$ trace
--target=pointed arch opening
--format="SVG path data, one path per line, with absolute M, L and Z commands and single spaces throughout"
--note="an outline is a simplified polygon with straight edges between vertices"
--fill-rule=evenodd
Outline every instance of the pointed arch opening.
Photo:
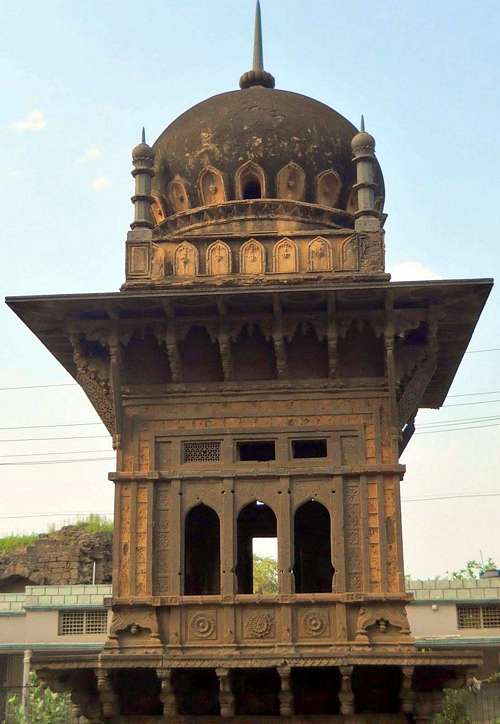
M 220 595 L 220 520 L 216 512 L 210 507 L 200 503 L 190 510 L 186 517 L 184 538 L 185 544 L 184 567 L 184 595 Z
M 186 183 L 181 178 L 177 177 L 170 182 L 168 189 L 168 196 L 173 213 L 180 213 L 186 211 L 190 208 L 190 201 Z
M 200 194 L 200 198 L 202 206 L 221 203 L 226 202 L 226 193 L 224 179 L 221 172 L 212 166 L 209 166 L 202 170 L 199 176 L 198 183 Z
M 246 325 L 232 345 L 233 373 L 235 379 L 240 381 L 274 379 L 276 375 L 276 364 L 274 346 L 271 340 L 267 340 L 258 326 L 252 326 Z
M 180 350 L 182 362 L 183 376 L 184 381 L 189 382 L 218 382 L 224 379 L 219 350 L 216 340 L 212 340 L 206 328 L 198 325 L 195 325 L 190 328 L 185 338 L 180 345 Z
M 126 346 L 123 353 L 124 383 L 132 385 L 164 384 L 171 382 L 171 375 L 167 351 L 164 346 L 160 344 L 151 330 L 147 330 L 143 333 L 135 332 Z
M 342 182 L 338 173 L 332 170 L 328 170 L 318 175 L 316 182 L 317 203 L 325 207 L 336 208 L 338 203 L 339 198 L 342 187 Z
M 252 161 L 248 161 L 239 168 L 236 173 L 236 188 L 237 198 L 245 200 L 258 199 L 266 197 L 266 179 L 263 169 L 257 164 Z
M 271 577 L 266 576 L 266 585 L 260 580 L 258 568 L 255 567 L 256 560 L 254 556 L 257 541 L 265 538 L 269 539 L 270 549 L 277 543 L 277 520 L 274 511 L 267 505 L 259 501 L 255 501 L 245 506 L 239 513 L 237 521 L 237 561 L 236 572 L 238 593 L 242 594 L 263 593 L 275 593 L 277 588 L 276 570 Z M 275 590 L 267 590 L 271 587 Z
M 286 351 L 288 370 L 288 376 L 292 379 L 324 378 L 328 377 L 328 351 L 326 339 L 320 340 L 318 337 L 315 329 L 309 325 L 305 326 L 301 325 L 296 330 L 292 338 L 286 342 Z
M 331 561 L 331 524 L 330 515 L 325 506 L 315 500 L 311 500 L 298 507 L 294 517 L 294 559 L 295 593 L 327 593 L 332 591 L 332 582 L 334 571 Z

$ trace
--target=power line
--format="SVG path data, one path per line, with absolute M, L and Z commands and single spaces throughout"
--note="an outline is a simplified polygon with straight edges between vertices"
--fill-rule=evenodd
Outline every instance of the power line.
M 484 391 L 486 392 L 482 392 L 466 393 L 449 395 L 446 397 L 451 398 L 461 397 L 478 396 L 482 396 L 492 394 L 500 394 L 500 391 Z
M 500 497 L 500 491 L 492 491 L 494 492 L 478 493 L 474 493 L 454 494 L 435 496 L 430 496 L 419 498 L 402 498 L 401 501 L 404 502 L 423 502 L 444 500 L 457 499 L 465 499 L 485 497 Z
M 43 425 L 22 426 L 8 427 L 0 427 L 0 431 L 9 430 L 39 429 L 71 427 L 95 426 L 104 424 L 101 422 L 96 422 L 92 423 L 67 423 L 63 424 Z
M 492 352 L 496 352 L 500 351 L 500 348 L 488 348 L 490 349 L 486 349 L 470 350 L 465 353 L 467 354 L 481 353 Z
M 113 513 L 105 512 L 98 512 L 94 511 L 86 511 L 63 513 L 34 513 L 15 515 L 4 516 L 0 516 L 0 520 L 17 519 L 24 519 L 46 517 L 74 517 L 88 515 L 100 515 L 113 517 Z
M 468 430 L 484 429 L 488 428 L 499 427 L 500 423 L 497 424 L 487 425 L 469 426 L 443 429 L 439 430 L 431 430 L 420 432 L 416 432 L 414 436 L 423 435 L 427 435 L 448 432 L 454 432 Z
M 4 454 L 0 455 L 0 458 L 23 457 L 34 457 L 56 455 L 65 455 L 84 454 L 107 453 L 110 451 L 101 449 L 99 450 L 84 450 L 62 451 L 39 452 L 37 453 L 11 454 Z
M 68 387 L 80 387 L 75 383 L 61 383 L 59 384 L 52 384 L 38 385 L 22 386 L 4 387 L 0 387 L 0 391 L 20 390 L 35 389 L 55 388 Z
M 111 435 L 106 435 L 77 436 L 59 436 L 44 438 L 22 438 L 4 439 L 0 439 L 0 443 L 7 442 L 17 442 L 48 441 L 71 440 L 99 439 L 109 439 Z
M 496 403 L 500 402 L 500 399 L 496 399 L 494 400 L 478 401 L 474 402 L 458 403 L 454 403 L 446 405 L 446 404 L 442 406 L 442 408 L 446 408 L 460 406 L 467 406 L 476 405 L 487 404 Z
M 64 460 L 32 461 L 10 462 L 1 462 L 0 466 L 15 466 L 38 465 L 55 465 L 59 464 L 80 463 L 92 462 L 107 461 L 113 461 L 116 459 L 113 457 L 107 457 L 103 458 L 88 458 L 76 459 Z
M 418 429 L 423 428 L 460 424 L 476 422 L 491 421 L 500 419 L 499 415 L 494 416 L 485 416 L 473 418 L 458 418 L 454 420 L 447 420 L 425 423 L 417 424 Z

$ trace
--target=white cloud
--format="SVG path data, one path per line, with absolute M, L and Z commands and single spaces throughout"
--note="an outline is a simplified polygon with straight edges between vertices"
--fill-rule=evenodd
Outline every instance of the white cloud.
M 442 277 L 434 271 L 420 262 L 416 261 L 406 261 L 395 265 L 387 271 L 391 272 L 392 281 L 411 281 L 434 280 L 441 279 Z
M 10 128 L 18 132 L 38 132 L 42 130 L 46 127 L 47 123 L 46 119 L 42 111 L 34 109 L 23 118 L 10 124 Z
M 95 179 L 92 183 L 93 188 L 97 191 L 100 191 L 105 189 L 111 186 L 111 182 L 108 176 L 100 176 Z
M 95 147 L 88 147 L 90 148 L 86 149 L 82 156 L 82 160 L 87 161 L 93 161 L 99 159 L 101 156 L 101 152 L 99 148 Z

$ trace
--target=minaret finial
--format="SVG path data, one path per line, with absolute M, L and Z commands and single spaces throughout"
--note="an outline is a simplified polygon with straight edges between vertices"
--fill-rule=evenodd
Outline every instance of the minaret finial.
M 141 141 L 144 145 L 146 142 L 146 138 L 145 127 L 142 127 L 142 137 Z
M 262 25 L 260 0 L 257 0 L 256 6 L 255 23 L 254 43 L 253 64 L 253 68 L 242 76 L 240 80 L 240 88 L 245 89 L 255 86 L 259 86 L 269 88 L 274 88 L 275 82 L 274 77 L 269 73 L 264 70 L 263 54 Z
M 263 72 L 264 69 L 263 56 L 262 27 L 261 12 L 260 0 L 257 0 L 256 7 L 255 21 L 254 44 L 253 69 L 256 72 Z
M 361 121 L 360 128 L 361 132 L 365 132 L 365 122 L 364 115 L 361 115 Z

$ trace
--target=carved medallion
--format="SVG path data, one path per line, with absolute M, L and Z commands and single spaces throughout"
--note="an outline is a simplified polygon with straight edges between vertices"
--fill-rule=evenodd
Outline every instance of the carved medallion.
M 248 638 L 258 638 L 260 639 L 274 637 L 274 632 L 275 620 L 273 615 L 269 613 L 257 613 L 252 615 L 246 620 L 245 627 L 245 633 Z
M 304 632 L 307 635 L 315 637 L 319 637 L 323 635 L 327 629 L 328 624 L 326 616 L 323 612 L 316 610 L 306 612 L 302 620 Z
M 189 626 L 192 637 L 198 639 L 206 639 L 211 638 L 214 636 L 216 628 L 215 616 L 200 613 L 193 616 L 190 621 Z

